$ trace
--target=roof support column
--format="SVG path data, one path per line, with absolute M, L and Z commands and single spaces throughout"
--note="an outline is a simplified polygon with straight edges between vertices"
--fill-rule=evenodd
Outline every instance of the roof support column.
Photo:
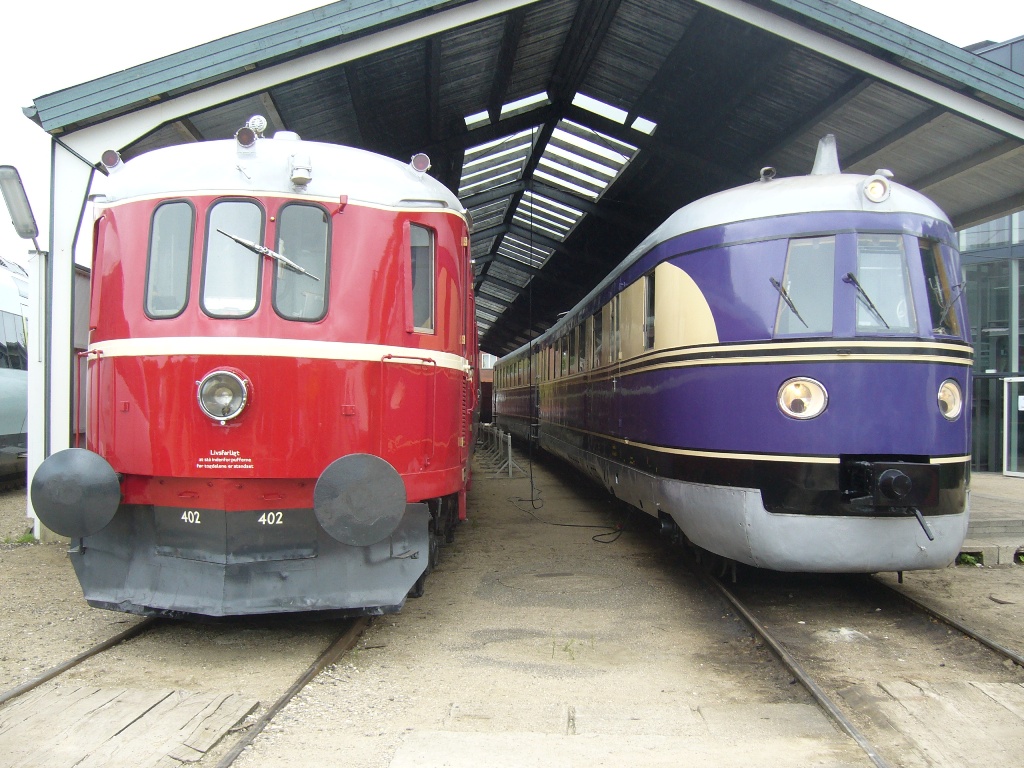
M 51 145 L 50 251 L 48 255 L 39 254 L 30 263 L 30 304 L 38 313 L 30 319 L 29 333 L 31 345 L 28 394 L 28 478 L 32 478 L 42 461 L 53 453 L 70 447 L 72 430 L 73 368 L 74 348 L 73 343 L 75 247 L 94 169 L 54 140 Z M 34 535 L 45 540 L 53 536 L 36 518 L 29 495 L 28 513 L 34 520 Z

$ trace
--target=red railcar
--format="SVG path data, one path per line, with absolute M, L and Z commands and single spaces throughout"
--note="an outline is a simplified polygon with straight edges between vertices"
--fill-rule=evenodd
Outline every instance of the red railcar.
M 399 609 L 409 591 L 417 593 L 442 541 L 451 538 L 455 524 L 464 516 L 477 377 L 477 352 L 466 214 L 454 194 L 426 174 L 426 157 L 418 156 L 408 165 L 361 150 L 305 141 L 286 131 L 264 139 L 255 118 L 231 140 L 167 147 L 121 164 L 113 153 L 104 197 L 97 201 L 87 390 L 88 446 L 58 453 L 43 462 L 32 483 L 32 502 L 44 525 L 71 538 L 71 557 L 90 605 L 139 613 L 229 615 L 318 610 L 376 613 Z

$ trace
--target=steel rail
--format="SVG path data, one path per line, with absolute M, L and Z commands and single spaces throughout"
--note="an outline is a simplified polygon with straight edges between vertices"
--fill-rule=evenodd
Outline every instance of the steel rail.
M 699 577 L 713 585 L 744 619 L 755 633 L 760 636 L 793 675 L 804 687 L 816 702 L 836 723 L 840 728 L 856 742 L 878 768 L 891 768 L 890 764 L 881 757 L 875 747 L 848 718 L 844 715 L 835 702 L 808 674 L 794 657 L 774 637 L 722 582 L 717 578 L 698 573 Z
M 894 593 L 915 607 L 953 628 L 1013 662 L 1019 666 L 1024 667 L 1024 655 L 1006 647 L 973 630 L 952 617 L 927 604 L 920 601 L 893 586 L 886 583 L 875 577 L 871 579 L 878 585 Z
M 352 621 L 349 625 L 307 669 L 246 732 L 245 736 L 236 743 L 217 763 L 216 768 L 229 768 L 241 754 L 259 735 L 279 712 L 314 678 L 326 667 L 334 663 L 346 652 L 353 647 L 369 622 L 368 617 L 361 617 Z
M 163 620 L 156 618 L 147 618 L 135 625 L 102 642 L 95 645 L 78 655 L 66 661 L 47 670 L 37 677 L 0 694 L 0 706 L 28 692 L 88 659 L 101 653 L 121 643 L 152 629 Z

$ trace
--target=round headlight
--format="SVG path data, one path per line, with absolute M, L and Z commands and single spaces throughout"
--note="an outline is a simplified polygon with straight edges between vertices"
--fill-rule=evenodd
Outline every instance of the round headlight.
M 198 392 L 198 402 L 203 411 L 212 419 L 223 422 L 237 417 L 242 411 L 247 403 L 248 393 L 245 383 L 238 375 L 227 371 L 216 371 L 209 374 L 199 383 Z
M 813 379 L 801 377 L 787 380 L 779 389 L 777 402 L 781 411 L 787 416 L 797 419 L 811 419 L 821 414 L 827 405 L 828 399 L 827 391 L 821 383 Z
M 956 420 L 961 413 L 963 406 L 962 392 L 958 383 L 952 379 L 947 379 L 940 385 L 937 396 L 938 406 L 940 411 L 945 418 L 950 421 Z
M 863 185 L 863 194 L 871 201 L 877 203 L 881 203 L 889 197 L 891 188 L 889 181 L 883 176 L 878 175 L 867 178 Z

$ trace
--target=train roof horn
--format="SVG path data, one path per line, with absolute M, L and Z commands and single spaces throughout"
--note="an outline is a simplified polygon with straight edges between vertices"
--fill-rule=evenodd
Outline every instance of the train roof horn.
M 834 134 L 827 134 L 819 140 L 815 160 L 811 171 L 811 175 L 823 175 L 840 174 L 842 171 L 839 163 L 837 143 Z

